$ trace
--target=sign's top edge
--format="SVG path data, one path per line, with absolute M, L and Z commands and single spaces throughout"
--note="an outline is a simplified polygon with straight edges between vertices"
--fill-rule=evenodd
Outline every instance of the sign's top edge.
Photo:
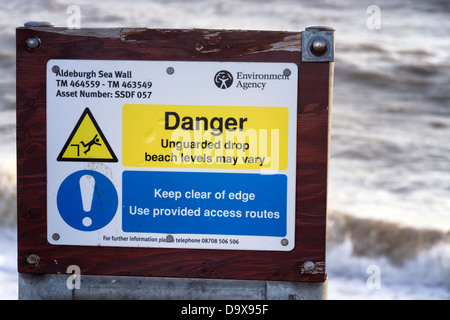
M 209 53 L 216 54 L 225 50 L 234 44 L 239 44 L 239 50 L 248 54 L 261 53 L 267 53 L 268 51 L 293 52 L 301 52 L 302 31 L 279 31 L 257 30 L 238 30 L 216 29 L 180 29 L 136 28 L 84 28 L 76 29 L 64 27 L 20 27 L 16 29 L 18 34 L 25 33 L 31 31 L 35 32 L 65 36 L 76 36 L 94 38 L 99 38 L 116 39 L 129 44 L 159 46 L 163 46 L 166 50 L 169 40 L 172 40 L 169 45 L 182 45 L 188 43 L 188 48 L 193 48 L 195 53 Z M 196 41 L 195 46 L 191 46 L 192 41 Z
M 32 22 L 27 22 L 22 26 L 17 27 L 16 29 L 33 29 L 37 28 L 37 30 L 53 31 L 62 32 L 73 33 L 98 30 L 99 31 L 103 31 L 107 30 L 112 31 L 122 31 L 120 32 L 129 31 L 139 31 L 176 32 L 203 32 L 208 33 L 212 31 L 216 32 L 220 32 L 239 33 L 244 32 L 267 33 L 276 33 L 299 34 L 303 31 L 297 30 L 278 30 L 256 29 L 231 29 L 209 28 L 174 28 L 130 27 L 122 26 L 124 27 L 92 27 L 74 28 L 55 26 L 54 23 L 43 21 L 44 22 L 34 21 L 30 21 Z

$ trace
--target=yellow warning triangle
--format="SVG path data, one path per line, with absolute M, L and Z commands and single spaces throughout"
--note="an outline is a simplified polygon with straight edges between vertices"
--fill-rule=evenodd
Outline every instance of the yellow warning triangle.
M 118 162 L 117 158 L 89 109 L 87 107 L 82 114 L 76 125 L 60 153 L 56 161 L 78 161 L 101 162 Z

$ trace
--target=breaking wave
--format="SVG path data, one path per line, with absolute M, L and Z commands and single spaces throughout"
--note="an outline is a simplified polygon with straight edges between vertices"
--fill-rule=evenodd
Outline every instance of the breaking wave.
M 382 283 L 392 285 L 406 285 L 412 290 L 421 290 L 429 287 L 443 291 L 437 298 L 441 299 L 445 296 L 450 299 L 450 231 L 445 231 L 414 227 L 370 218 L 362 218 L 331 210 L 328 216 L 327 237 L 327 268 L 330 280 L 334 277 L 344 277 L 350 279 L 361 279 L 360 283 L 365 282 L 368 276 L 368 267 L 375 265 L 380 268 L 382 275 Z

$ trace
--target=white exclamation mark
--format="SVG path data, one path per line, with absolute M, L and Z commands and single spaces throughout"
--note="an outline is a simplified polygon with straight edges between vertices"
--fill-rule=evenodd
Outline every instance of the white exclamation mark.
M 94 193 L 95 181 L 94 177 L 90 175 L 85 175 L 80 178 L 79 184 L 80 182 L 80 186 L 82 201 L 83 209 L 85 213 L 89 213 L 91 210 L 92 202 Z M 87 227 L 89 227 L 92 223 L 92 219 L 89 217 L 84 217 L 82 221 L 82 224 Z

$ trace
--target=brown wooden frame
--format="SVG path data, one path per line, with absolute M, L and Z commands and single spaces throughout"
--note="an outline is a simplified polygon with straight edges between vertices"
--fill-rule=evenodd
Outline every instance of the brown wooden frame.
M 16 31 L 17 51 L 17 179 L 18 233 L 18 271 L 24 273 L 65 274 L 68 265 L 79 265 L 82 274 L 257 280 L 302 281 L 326 281 L 325 267 L 327 193 L 328 159 L 333 62 L 302 62 L 301 41 L 301 32 L 207 30 L 193 29 L 185 30 L 153 29 L 73 29 L 46 27 L 20 27 Z M 295 249 L 287 252 L 114 247 L 74 246 L 52 245 L 47 242 L 47 213 L 46 130 L 46 64 L 49 59 L 148 60 L 266 62 L 291 62 L 298 64 L 298 106 Z M 40 40 L 40 46 L 31 50 L 26 44 L 26 40 L 34 36 Z M 315 271 L 308 271 L 302 266 L 306 260 L 316 263 Z

